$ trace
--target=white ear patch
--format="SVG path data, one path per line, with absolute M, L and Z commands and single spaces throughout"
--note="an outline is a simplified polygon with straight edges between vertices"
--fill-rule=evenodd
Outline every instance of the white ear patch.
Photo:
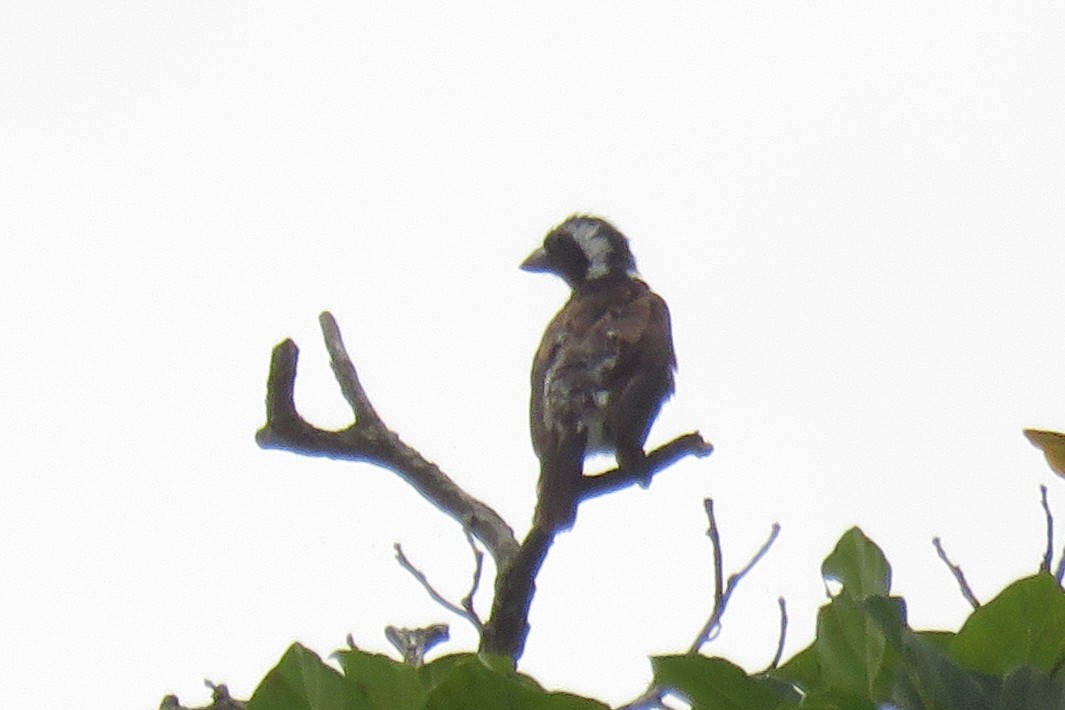
M 596 221 L 584 219 L 576 219 L 570 224 L 570 232 L 575 242 L 583 252 L 589 264 L 586 274 L 586 279 L 596 279 L 607 275 L 610 270 L 609 262 L 613 251 L 613 247 L 609 239 L 600 233 L 600 224 Z

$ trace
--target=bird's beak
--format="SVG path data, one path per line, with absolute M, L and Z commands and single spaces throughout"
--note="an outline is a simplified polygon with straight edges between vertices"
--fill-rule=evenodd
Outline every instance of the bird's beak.
M 531 272 L 546 272 L 553 271 L 552 267 L 545 249 L 541 246 L 534 251 L 520 264 L 520 269 Z

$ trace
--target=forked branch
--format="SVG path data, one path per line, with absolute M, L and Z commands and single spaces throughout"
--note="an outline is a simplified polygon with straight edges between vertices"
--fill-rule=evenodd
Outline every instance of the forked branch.
M 425 589 L 432 599 L 449 611 L 469 621 L 479 633 L 483 632 L 484 624 L 473 607 L 472 600 L 480 581 L 481 557 L 477 557 L 476 571 L 473 584 L 469 593 L 459 605 L 448 600 L 432 586 L 425 574 L 411 563 L 404 553 L 400 544 L 396 542 L 394 546 L 397 562 L 415 578 Z M 480 556 L 480 551 L 475 548 L 475 552 Z
M 528 612 L 535 589 L 535 579 L 558 530 L 534 526 L 520 545 L 512 529 L 496 511 L 461 488 L 437 466 L 401 440 L 379 417 L 361 384 L 332 314 L 324 311 L 319 318 L 334 374 L 354 415 L 354 423 L 339 431 L 320 430 L 304 420 L 295 407 L 293 392 L 299 350 L 293 341 L 287 339 L 274 348 L 268 380 L 266 400 L 267 422 L 255 437 L 261 448 L 285 449 L 303 455 L 368 462 L 395 472 L 435 506 L 459 522 L 466 533 L 480 541 L 496 562 L 495 595 L 490 616 L 482 625 L 472 601 L 480 573 L 479 555 L 471 592 L 458 606 L 445 601 L 444 606 L 467 619 L 481 630 L 481 650 L 517 659 L 521 656 L 528 630 Z M 640 473 L 617 469 L 584 479 L 579 497 L 581 501 L 644 481 L 684 456 L 705 456 L 714 449 L 698 433 L 685 434 L 648 454 L 645 468 Z M 418 579 L 434 596 L 439 596 L 423 576 Z M 418 577 L 416 570 L 408 563 L 407 568 Z
M 439 509 L 455 519 L 484 545 L 499 566 L 505 566 L 517 554 L 518 544 L 512 529 L 496 511 L 461 488 L 435 464 L 427 460 L 390 430 L 377 415 L 360 383 L 355 369 L 346 351 L 333 316 L 325 311 L 320 319 L 333 370 L 343 393 L 353 410 L 355 422 L 339 432 L 319 429 L 304 421 L 295 408 L 293 393 L 299 349 L 292 340 L 285 340 L 274 348 L 267 386 L 267 423 L 255 434 L 259 447 L 282 449 L 309 456 L 320 456 L 373 463 L 396 473 Z
M 708 619 L 688 649 L 688 654 L 698 654 L 703 645 L 715 637 L 721 626 L 721 621 L 733 593 L 739 583 L 769 551 L 780 532 L 780 524 L 774 523 L 766 541 L 743 567 L 725 580 L 722 548 L 719 529 L 714 510 L 714 501 L 708 497 L 703 503 L 708 520 L 707 536 L 711 540 L 714 575 L 715 580 L 712 609 Z M 619 710 L 650 710 L 667 707 L 662 700 L 670 693 L 670 689 L 652 682 L 646 691 L 637 698 L 624 706 Z M 769 667 L 774 668 L 780 662 L 787 626 L 786 605 L 781 597 L 778 601 L 781 615 L 781 629 L 776 653 Z

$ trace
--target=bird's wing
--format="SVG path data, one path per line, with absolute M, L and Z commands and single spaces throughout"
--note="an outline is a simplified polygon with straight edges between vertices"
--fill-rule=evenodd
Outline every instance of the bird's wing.
M 673 393 L 676 361 L 672 340 L 669 312 L 665 302 L 655 293 L 648 291 L 635 301 L 621 328 L 618 363 L 612 374 L 613 379 L 611 384 L 614 400 L 609 408 L 607 425 L 613 436 L 619 464 L 626 467 L 643 461 L 643 446 L 653 422 L 662 404 Z

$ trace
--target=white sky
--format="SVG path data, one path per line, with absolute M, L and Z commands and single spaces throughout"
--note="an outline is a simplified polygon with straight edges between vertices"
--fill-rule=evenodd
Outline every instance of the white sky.
M 643 275 L 670 302 L 680 363 L 677 395 L 660 416 L 652 444 L 698 427 L 719 449 L 710 459 L 683 461 L 652 485 L 588 503 L 575 530 L 559 539 L 540 577 L 523 668 L 542 682 L 620 704 L 649 680 L 648 654 L 683 651 L 706 618 L 712 582 L 701 498 L 716 498 L 729 570 L 739 567 L 779 520 L 782 538 L 736 594 L 720 639 L 706 648 L 756 670 L 769 662 L 776 640 L 776 596 L 789 600 L 789 653 L 809 643 L 822 594 L 818 565 L 843 531 L 857 522 L 886 550 L 915 627 L 956 628 L 968 610 L 929 542 L 938 534 L 983 599 L 1036 566 L 1045 541 L 1037 485 L 1049 481 L 1053 507 L 1065 521 L 1065 489 L 1019 432 L 1025 426 L 1065 430 L 1065 9 L 1053 3 L 522 3 L 96 3 L 55 5 L 8 3 L 0 23 L 0 517 L 0 707 L 67 707 L 75 697 L 105 707 L 152 708 L 170 691 L 189 704 L 206 702 L 205 676 L 246 697 L 294 639 L 327 656 L 350 631 L 364 648 L 388 651 L 383 626 L 451 622 L 453 652 L 475 646 L 473 632 L 435 605 L 391 557 L 395 541 L 454 599 L 464 594 L 472 562 L 459 528 L 392 475 L 370 466 L 311 459 L 255 447 L 271 346 L 290 335 L 302 346 L 298 404 L 320 426 L 345 426 L 349 415 L 329 371 L 315 318 L 332 309 L 377 409 L 402 436 L 524 531 L 533 503 L 536 469 L 526 433 L 527 366 L 545 323 L 566 297 L 563 283 L 516 270 L 549 227 L 577 209 L 606 215 L 630 236 Z

